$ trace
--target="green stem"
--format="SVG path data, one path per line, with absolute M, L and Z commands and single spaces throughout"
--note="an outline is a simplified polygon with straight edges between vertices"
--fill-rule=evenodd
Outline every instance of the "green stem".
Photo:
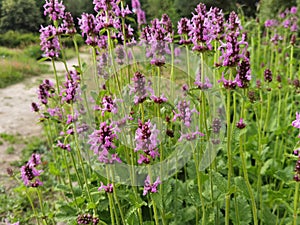
M 30 196 L 27 191 L 27 189 L 25 192 L 31 206 L 33 211 L 36 218 L 37 224 L 40 225 L 40 223 L 38 217 L 37 212 L 34 205 L 32 200 Z
M 240 154 L 242 162 L 242 168 L 245 181 L 250 197 L 251 201 L 252 211 L 253 215 L 254 225 L 258 225 L 257 213 L 256 202 L 255 204 L 255 199 L 250 182 L 249 181 L 247 169 L 245 155 L 244 156 L 243 143 L 244 143 L 243 136 L 241 136 L 240 139 L 239 144 Z
M 74 136 L 76 148 L 76 153 L 79 160 L 79 163 L 82 169 L 82 172 L 84 180 L 86 191 L 89 199 L 92 204 L 93 202 L 93 206 L 95 205 L 90 193 L 88 182 L 87 178 L 83 161 L 81 154 L 79 145 L 77 129 L 75 121 L 73 123 Z M 73 118 L 75 117 L 75 113 L 74 110 L 73 105 L 71 105 L 71 109 Z M 93 210 L 95 211 L 94 207 Z
M 299 187 L 300 183 L 298 182 L 296 182 L 296 187 L 294 197 L 294 206 L 293 221 L 293 225 L 297 225 L 298 224 L 297 221 L 298 210 L 299 198 Z
M 66 71 L 69 77 L 69 72 L 68 67 L 66 63 L 66 60 L 64 48 L 61 48 L 61 52 L 60 50 L 62 57 L 62 61 L 64 65 Z M 60 46 L 64 46 L 62 44 L 61 38 L 59 35 L 58 37 L 60 45 Z
M 37 187 L 37 191 L 36 189 L 38 196 L 39 202 L 42 214 L 43 214 L 43 220 L 45 224 L 48 224 L 46 215 L 45 214 L 43 204 L 42 197 L 39 189 Z
M 57 94 L 59 97 L 60 93 L 59 82 L 58 80 L 57 69 L 56 68 L 54 59 L 53 58 L 51 59 L 54 72 L 56 83 Z
M 231 185 L 232 166 L 231 146 L 231 123 L 230 116 L 231 112 L 230 108 L 231 98 L 231 94 L 230 90 L 227 90 L 227 105 L 226 109 L 227 123 L 227 160 L 228 174 L 227 191 L 229 192 Z M 225 217 L 225 224 L 228 225 L 229 225 L 229 221 L 230 205 L 230 195 L 231 194 L 227 193 L 225 198 L 226 198 Z
M 111 224 L 114 225 L 115 223 L 114 216 L 113 207 L 114 203 L 113 202 L 112 195 L 110 194 L 108 194 L 109 201 L 109 205 L 111 220 Z
M 97 61 L 96 56 L 97 58 L 96 54 L 96 50 L 94 46 L 92 49 L 93 60 L 94 74 L 95 83 L 97 86 L 96 90 L 99 90 L 100 87 L 99 82 L 97 71 Z
M 186 50 L 186 57 L 187 65 L 187 69 L 188 83 L 189 87 L 191 87 L 191 83 L 190 70 L 190 62 L 189 49 L 187 45 L 185 46 Z
M 295 46 L 291 45 L 290 58 L 289 66 L 290 66 L 289 70 L 290 76 L 291 81 L 293 77 L 293 67 L 294 63 L 293 62 L 294 58 L 293 60 L 294 51 L 294 47 Z
M 65 160 L 66 166 L 68 168 L 66 168 L 68 180 L 69 182 L 68 181 L 71 190 L 73 199 L 77 208 L 78 208 L 77 199 L 76 201 L 75 193 L 73 187 L 71 178 L 69 169 L 68 162 L 66 156 L 66 152 L 63 152 L 64 162 Z

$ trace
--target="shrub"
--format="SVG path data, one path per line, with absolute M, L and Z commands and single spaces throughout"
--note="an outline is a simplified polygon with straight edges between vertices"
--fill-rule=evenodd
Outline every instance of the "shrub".
M 39 43 L 39 36 L 32 33 L 27 33 L 23 34 L 16 31 L 13 31 L 11 30 L 3 34 L 0 34 L 0 46 L 3 46 L 11 48 L 28 46 L 29 45 Z

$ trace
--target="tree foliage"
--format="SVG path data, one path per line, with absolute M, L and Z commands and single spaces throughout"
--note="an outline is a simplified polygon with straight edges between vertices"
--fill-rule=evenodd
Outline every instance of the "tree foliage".
M 264 21 L 268 18 L 273 18 L 277 16 L 278 11 L 282 11 L 285 9 L 296 5 L 296 0 L 287 1 L 285 0 L 263 0 L 265 1 L 260 1 L 259 6 L 259 16 L 260 20 Z
M 39 8 L 36 5 L 35 0 L 5 0 L 2 2 L 1 13 L 0 28 L 1 32 L 5 32 L 9 30 L 24 32 L 37 32 L 39 29 L 41 22 L 42 24 L 42 19 Z

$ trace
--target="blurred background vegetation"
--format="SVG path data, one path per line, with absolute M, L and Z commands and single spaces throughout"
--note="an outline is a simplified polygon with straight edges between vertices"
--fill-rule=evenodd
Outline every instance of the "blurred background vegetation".
M 140 0 L 143 8 L 146 12 L 148 22 L 155 17 L 160 17 L 163 13 L 167 13 L 175 24 L 181 17 L 190 17 L 196 5 L 202 2 L 206 4 L 208 8 L 212 6 L 216 6 L 223 9 L 223 12 L 228 13 L 233 10 L 242 9 L 246 17 L 254 17 L 258 15 L 262 21 L 267 17 L 271 17 L 275 15 L 278 10 L 295 5 L 300 5 L 300 0 L 263 0 L 259 1 L 255 0 L 213 0 L 189 0 L 185 1 L 179 0 Z M 43 8 L 44 0 L 0 0 L 0 35 L 10 30 L 17 31 L 22 33 L 30 32 L 37 33 L 41 24 L 47 24 L 47 20 L 43 14 Z M 82 12 L 93 13 L 93 0 L 64 0 L 67 10 L 71 12 L 74 18 L 79 18 Z M 126 0 L 127 4 L 131 5 L 131 0 Z

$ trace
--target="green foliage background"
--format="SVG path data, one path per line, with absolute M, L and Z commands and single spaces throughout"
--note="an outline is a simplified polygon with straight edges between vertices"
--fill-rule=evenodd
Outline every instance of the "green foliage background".
M 257 13 L 257 10 L 259 10 L 258 16 L 262 22 L 268 17 L 274 16 L 278 10 L 295 5 L 300 5 L 300 0 L 293 0 L 289 1 L 281 0 L 263 0 L 259 1 L 253 0 L 218 0 L 214 1 L 208 0 L 191 0 L 187 1 L 177 0 L 140 0 L 143 10 L 145 9 L 148 23 L 152 18 L 161 17 L 162 14 L 167 13 L 175 24 L 181 17 L 191 17 L 191 12 L 193 12 L 196 5 L 202 2 L 207 5 L 208 8 L 214 6 L 222 8 L 224 13 L 228 13 L 233 10 L 241 8 L 246 16 L 255 17 Z M 43 10 L 44 0 L 0 0 L 0 33 L 4 33 L 10 30 L 22 32 L 38 32 L 41 24 L 47 24 L 48 22 L 43 14 L 44 8 Z M 77 23 L 77 20 L 83 12 L 90 13 L 94 13 L 93 8 L 92 0 L 64 0 L 67 10 L 71 12 Z M 131 0 L 125 0 L 127 4 L 131 5 Z

